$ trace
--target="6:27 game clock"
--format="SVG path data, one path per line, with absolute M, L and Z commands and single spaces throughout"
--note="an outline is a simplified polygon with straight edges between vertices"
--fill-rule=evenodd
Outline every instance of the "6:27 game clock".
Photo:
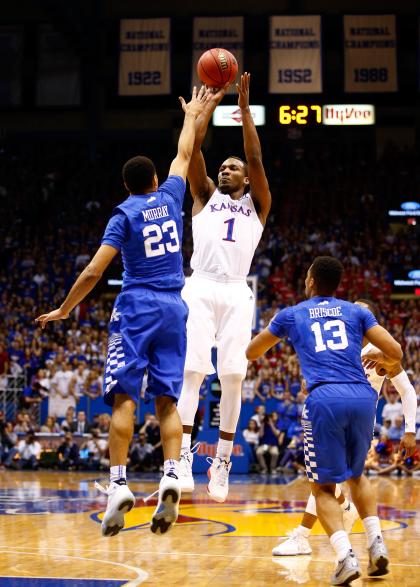
M 296 124 L 300 125 L 315 124 L 322 124 L 322 105 L 298 105 L 294 106 L 288 105 L 281 105 L 279 109 L 279 122 L 283 125 L 289 125 Z

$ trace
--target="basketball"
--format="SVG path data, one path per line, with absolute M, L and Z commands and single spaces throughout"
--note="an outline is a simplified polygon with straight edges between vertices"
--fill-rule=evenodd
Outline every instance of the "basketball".
M 227 83 L 231 84 L 235 80 L 238 70 L 238 65 L 235 56 L 224 48 L 212 48 L 203 53 L 200 58 L 197 65 L 197 72 L 200 80 L 209 87 L 213 87 L 218 88 L 222 87 Z

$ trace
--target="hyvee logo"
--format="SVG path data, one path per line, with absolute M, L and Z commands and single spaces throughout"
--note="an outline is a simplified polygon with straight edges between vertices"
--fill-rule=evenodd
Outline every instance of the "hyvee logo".
M 344 104 L 340 105 L 323 105 L 323 124 L 328 125 L 373 125 L 375 122 L 375 108 L 373 105 L 359 104 Z

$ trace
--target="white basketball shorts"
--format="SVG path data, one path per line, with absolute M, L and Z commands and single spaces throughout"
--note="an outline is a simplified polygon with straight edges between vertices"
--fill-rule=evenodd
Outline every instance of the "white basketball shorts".
M 189 314 L 187 322 L 187 349 L 185 369 L 206 374 L 211 374 L 215 372 L 211 359 L 211 352 L 213 347 L 217 347 L 217 370 L 218 376 L 233 374 L 241 374 L 245 376 L 248 362 L 244 353 L 251 338 L 254 307 L 254 296 L 252 291 L 245 280 L 231 282 L 221 281 L 195 274 L 187 280 L 181 295 L 189 307 Z

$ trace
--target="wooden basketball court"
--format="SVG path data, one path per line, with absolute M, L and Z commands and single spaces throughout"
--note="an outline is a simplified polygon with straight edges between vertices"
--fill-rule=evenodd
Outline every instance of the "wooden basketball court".
M 271 549 L 286 532 L 298 524 L 309 492 L 306 478 L 279 477 L 265 479 L 261 477 L 233 476 L 228 504 L 217 504 L 207 498 L 204 476 L 198 483 L 193 499 L 183 499 L 177 526 L 165 537 L 157 537 L 150 532 L 148 525 L 156 501 L 144 503 L 142 498 L 157 489 L 157 478 L 136 476 L 129 483 L 137 498 L 136 506 L 127 516 L 126 529 L 116 537 L 102 538 L 100 530 L 101 513 L 105 508 L 105 498 L 93 488 L 94 473 L 34 472 L 4 472 L 0 473 L 0 587 L 46 586 L 71 587 L 134 586 L 138 585 L 249 586 L 304 584 L 309 587 L 327 584 L 334 566 L 332 550 L 326 537 L 317 524 L 311 538 L 312 556 L 271 558 Z M 391 574 L 378 582 L 383 586 L 415 587 L 420 584 L 420 478 L 379 478 L 371 479 L 377 491 L 385 537 L 391 556 Z M 364 534 L 359 520 L 351 537 L 353 547 L 360 556 L 364 572 L 367 560 Z M 365 577 L 351 584 L 357 586 L 367 581 Z

